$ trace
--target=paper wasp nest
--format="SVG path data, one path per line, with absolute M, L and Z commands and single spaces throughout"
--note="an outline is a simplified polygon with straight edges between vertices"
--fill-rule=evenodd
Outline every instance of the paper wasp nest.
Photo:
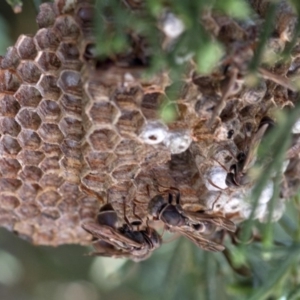
M 100 206 L 109 200 L 123 219 L 123 196 L 126 200 L 128 218 L 133 221 L 132 204 L 133 199 L 138 200 L 137 214 L 142 218 L 146 218 L 146 208 L 151 197 L 161 192 L 160 186 L 176 187 L 180 190 L 184 206 L 193 210 L 208 208 L 236 220 L 243 220 L 249 216 L 249 204 L 244 201 L 244 195 L 250 191 L 238 187 L 234 193 L 228 193 L 225 182 L 226 172 L 221 165 L 229 168 L 248 137 L 255 133 L 262 118 L 271 114 L 272 109 L 292 104 L 295 93 L 284 86 L 262 78 L 259 87 L 249 89 L 243 82 L 243 70 L 239 71 L 234 88 L 228 96 L 222 109 L 211 125 L 207 125 L 221 100 L 226 78 L 221 70 L 216 70 L 214 76 L 199 76 L 192 65 L 182 81 L 178 99 L 167 99 L 176 104 L 178 117 L 176 121 L 167 125 L 160 120 L 158 111 L 168 95 L 168 90 L 179 84 L 170 82 L 167 71 L 145 81 L 142 77 L 143 70 L 126 68 L 116 65 L 96 65 L 93 59 L 89 59 L 90 47 L 94 41 L 92 19 L 94 10 L 92 1 L 57 1 L 42 4 L 36 20 L 40 28 L 34 36 L 22 35 L 0 60 L 0 224 L 37 244 L 56 245 L 66 243 L 88 244 L 90 237 L 81 227 L 82 221 L 93 220 Z M 229 40 L 227 52 L 234 68 L 241 68 L 254 55 L 249 40 L 253 39 L 259 23 L 239 24 L 229 19 L 211 16 L 214 25 L 213 34 L 222 40 Z M 299 183 L 298 156 L 290 161 L 285 172 L 287 187 L 284 197 L 292 195 Z M 292 78 L 297 73 L 299 56 L 297 50 L 291 58 L 291 66 L 276 66 L 268 72 Z M 266 205 L 273 193 L 271 181 L 261 197 L 256 217 L 263 221 L 267 216 Z M 278 26 L 277 37 L 270 40 L 270 51 L 272 43 L 283 47 L 290 35 L 286 28 Z M 284 204 L 280 202 L 277 211 L 280 218 Z M 258 7 L 257 12 L 263 16 L 263 7 Z M 295 131 L 295 144 L 299 134 Z

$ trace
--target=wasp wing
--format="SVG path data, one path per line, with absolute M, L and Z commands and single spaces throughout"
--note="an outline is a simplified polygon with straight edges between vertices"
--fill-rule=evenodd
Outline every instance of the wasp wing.
M 251 167 L 254 163 L 256 159 L 257 153 L 258 148 L 264 135 L 265 135 L 266 131 L 270 125 L 269 123 L 266 123 L 259 127 L 259 128 L 256 133 L 255 133 L 251 139 L 250 143 L 249 143 L 247 155 L 243 164 L 243 166 L 241 172 L 245 173 L 249 167 Z
M 203 237 L 196 231 L 192 232 L 188 231 L 183 228 L 179 227 L 173 227 L 172 230 L 178 232 L 185 237 L 195 244 L 195 245 L 204 250 L 214 252 L 219 252 L 224 250 L 225 248 L 224 246 L 215 242 L 210 240 Z
M 188 211 L 184 210 L 183 212 L 185 216 L 195 224 L 203 222 L 211 223 L 226 230 L 234 232 L 236 231 L 236 226 L 232 221 L 220 216 L 215 216 L 208 214 L 204 212 L 198 212 Z
M 137 262 L 144 260 L 150 256 L 152 252 L 148 250 L 150 249 L 141 249 L 137 250 L 131 249 L 132 250 L 126 249 L 122 249 L 118 248 L 111 244 L 102 240 L 98 240 L 98 241 L 93 242 L 93 246 L 95 250 L 96 251 L 86 254 L 89 256 L 100 256 L 104 257 L 121 258 L 127 258 Z
M 151 252 L 149 252 L 145 255 L 146 254 L 140 255 L 135 255 L 129 252 L 121 251 L 117 249 L 113 249 L 115 250 L 109 250 L 109 252 L 93 252 L 88 254 L 88 256 L 98 256 L 116 258 L 125 258 L 130 259 L 136 262 L 138 262 L 147 259 L 151 254 Z
M 86 223 L 82 224 L 83 229 L 84 229 L 91 234 L 92 234 L 92 236 L 104 241 L 117 247 L 124 248 L 134 247 L 139 248 L 141 247 L 141 244 L 129 238 L 122 234 L 116 229 L 113 228 L 109 226 L 96 224 L 97 223 Z M 123 244 L 124 246 L 121 245 Z

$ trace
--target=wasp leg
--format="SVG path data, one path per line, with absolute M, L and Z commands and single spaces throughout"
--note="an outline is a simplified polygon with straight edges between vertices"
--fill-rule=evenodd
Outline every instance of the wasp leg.
M 176 203 L 179 207 L 180 205 L 180 195 L 179 191 L 176 195 Z
M 123 209 L 124 219 L 126 223 L 130 229 L 131 231 L 132 229 L 132 225 L 129 221 L 128 217 L 127 219 L 126 210 L 126 206 L 125 197 L 123 197 Z
M 134 225 L 137 225 L 138 232 L 140 230 L 139 226 L 142 225 L 143 221 L 143 220 L 138 214 L 137 216 L 136 209 L 136 204 L 137 203 L 133 202 L 133 215 L 140 221 L 136 221 L 135 220 Z

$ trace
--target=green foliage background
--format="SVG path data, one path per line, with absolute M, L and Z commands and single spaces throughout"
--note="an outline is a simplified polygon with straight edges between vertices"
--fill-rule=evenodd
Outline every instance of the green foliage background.
M 150 259 L 137 264 L 130 261 L 104 258 L 91 258 L 83 255 L 90 250 L 79 246 L 63 246 L 55 248 L 34 246 L 18 238 L 4 229 L 0 229 L 0 299 L 11 300 L 85 300 L 108 299 L 205 299 L 209 300 L 236 299 L 273 299 L 290 300 L 300 299 L 300 274 L 299 270 L 300 252 L 300 226 L 299 221 L 300 197 L 288 200 L 286 213 L 277 224 L 253 224 L 251 220 L 246 223 L 242 231 L 242 239 L 246 240 L 253 225 L 262 233 L 263 242 L 235 247 L 227 240 L 228 258 L 222 253 L 209 253 L 201 250 L 192 244 L 182 239 L 166 244 L 154 253 Z M 14 43 L 20 33 L 34 33 L 37 29 L 34 20 L 39 1 L 24 1 L 22 14 L 18 15 L 13 14 L 10 6 L 2 0 L 0 11 L 0 53 L 4 55 L 6 47 Z M 199 12 L 204 1 L 187 1 L 174 1 L 174 11 L 179 13 L 187 26 L 187 30 L 179 44 L 195 50 L 195 58 L 213 54 L 215 45 L 198 23 L 193 23 L 188 16 Z M 299 115 L 299 107 L 296 107 L 292 116 L 280 118 L 279 128 L 268 142 L 276 146 L 275 161 L 266 168 L 269 173 L 280 168 L 289 140 L 288 132 Z M 161 0 L 145 1 L 149 7 L 149 17 L 143 20 L 138 20 L 116 17 L 120 26 L 135 24 L 139 24 L 142 33 L 150 36 L 156 26 L 153 21 L 160 10 Z M 247 2 L 240 0 L 216 1 L 211 2 L 217 7 L 235 18 L 245 18 L 249 14 Z M 126 46 L 126 40 L 121 34 L 114 37 L 118 40 L 111 43 L 111 36 L 107 33 L 103 35 L 104 26 L 98 23 L 102 37 L 101 44 L 106 47 L 98 47 L 99 54 L 105 55 L 117 52 Z M 180 70 L 171 56 L 166 57 L 164 52 L 157 51 L 156 59 L 153 63 L 154 71 L 167 65 L 174 69 L 175 78 Z M 264 173 L 260 179 L 253 195 L 254 206 L 268 177 Z M 118 0 L 98 1 L 98 5 L 115 10 L 118 17 Z M 255 70 L 259 64 L 261 58 L 259 50 L 251 67 Z M 244 269 L 251 274 L 243 277 L 237 273 Z M 272 26 L 272 10 L 270 10 L 270 26 Z M 154 39 L 152 47 L 160 47 Z M 196 33 L 201 35 L 201 39 L 193 38 Z M 262 149 L 262 158 L 268 154 Z M 263 33 L 268 36 L 269 26 Z M 262 39 L 262 48 L 266 40 Z M 9 0 L 10 3 L 21 2 Z M 284 56 L 289 50 L 287 46 Z M 183 51 L 179 46 L 176 50 Z M 200 40 L 200 44 L 193 44 Z M 103 36 L 109 40 L 104 41 Z

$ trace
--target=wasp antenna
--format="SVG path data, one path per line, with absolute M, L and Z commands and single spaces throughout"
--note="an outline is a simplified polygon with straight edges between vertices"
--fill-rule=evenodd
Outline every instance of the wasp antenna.
M 173 196 L 170 192 L 168 195 L 168 203 L 171 204 L 172 204 L 173 200 Z
M 110 203 L 109 198 L 109 194 L 107 192 L 106 200 L 106 204 L 109 204 Z
M 228 169 L 222 164 L 217 160 L 213 158 L 211 159 L 213 160 L 219 164 L 227 173 L 229 173 Z
M 169 187 L 169 190 L 173 190 L 174 191 L 179 192 L 179 189 L 175 187 Z
M 179 205 L 180 205 L 180 195 L 179 191 L 176 195 L 176 204 Z
M 236 156 L 229 147 L 227 144 L 225 148 L 227 150 L 235 161 L 237 161 Z
M 229 188 L 225 188 L 223 189 L 221 188 L 217 185 L 212 182 L 211 179 L 207 179 L 210 184 L 216 188 L 220 190 L 224 190 L 224 191 L 228 189 Z
M 143 222 L 142 218 L 136 214 L 136 204 L 133 199 L 133 214 L 137 219 L 141 221 L 141 224 Z
M 219 198 L 221 197 L 222 193 L 221 191 L 213 203 L 212 208 L 211 210 L 214 211 L 214 207 Z

